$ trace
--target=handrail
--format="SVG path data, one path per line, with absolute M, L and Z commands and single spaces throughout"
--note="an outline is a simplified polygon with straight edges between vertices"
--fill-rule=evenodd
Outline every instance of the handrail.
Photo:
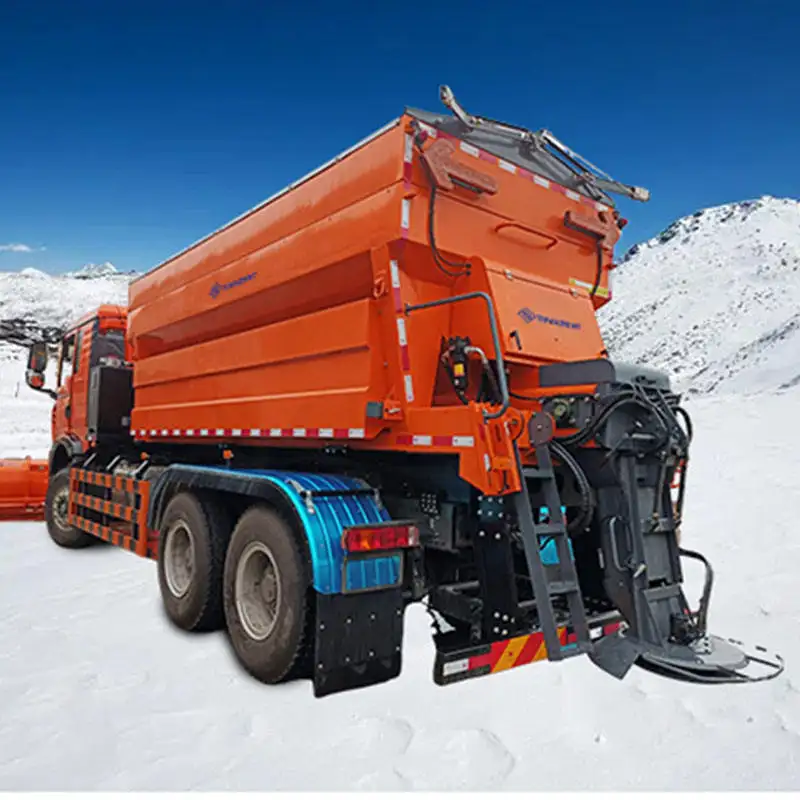
M 486 292 L 475 291 L 460 295 L 413 305 L 405 303 L 405 314 L 408 315 L 412 312 L 474 299 L 483 299 L 486 304 L 489 317 L 491 332 L 496 359 L 498 374 L 498 380 L 502 401 L 499 411 L 489 412 L 484 408 L 483 413 L 485 420 L 496 419 L 502 416 L 508 409 L 510 405 L 510 399 L 506 376 L 495 311 L 492 299 Z

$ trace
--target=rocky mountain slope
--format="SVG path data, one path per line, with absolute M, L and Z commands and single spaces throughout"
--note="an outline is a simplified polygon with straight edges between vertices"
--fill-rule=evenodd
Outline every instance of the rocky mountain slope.
M 759 199 L 709 208 L 677 221 L 652 240 L 633 247 L 613 274 L 613 301 L 600 313 L 601 325 L 613 357 L 659 367 L 673 374 L 676 385 L 689 394 L 744 392 L 780 390 L 800 383 L 800 201 L 765 196 Z

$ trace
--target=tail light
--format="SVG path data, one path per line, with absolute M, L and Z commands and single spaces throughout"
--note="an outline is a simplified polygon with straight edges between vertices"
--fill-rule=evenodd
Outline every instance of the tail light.
M 390 522 L 389 523 L 375 524 L 348 527 L 344 529 L 342 539 L 343 549 L 348 552 L 368 552 L 384 550 L 393 550 L 418 546 L 421 539 L 419 529 L 415 524 Z

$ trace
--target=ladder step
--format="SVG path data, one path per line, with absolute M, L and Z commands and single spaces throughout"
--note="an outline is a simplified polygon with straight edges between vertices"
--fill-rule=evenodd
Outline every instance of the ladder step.
M 593 645 L 591 641 L 578 641 L 561 647 L 561 654 L 563 658 L 567 658 L 587 653 L 591 653 L 593 650 Z
M 578 583 L 574 581 L 553 581 L 548 584 L 549 595 L 563 595 L 579 591 L 580 588 Z
M 537 468 L 539 467 L 524 467 L 522 471 L 523 473 L 523 477 L 527 478 L 543 480 L 554 480 L 554 475 L 552 470 Z
M 534 528 L 537 536 L 543 536 L 566 535 L 566 529 L 561 523 L 549 523 L 545 524 L 534 524 Z

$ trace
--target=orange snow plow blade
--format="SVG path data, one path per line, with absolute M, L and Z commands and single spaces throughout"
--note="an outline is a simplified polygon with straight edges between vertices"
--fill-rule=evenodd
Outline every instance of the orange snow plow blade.
M 48 465 L 46 460 L 35 460 L 27 457 L 16 459 L 0 459 L 0 521 L 11 521 L 40 520 L 44 518 L 44 508 L 48 482 Z

